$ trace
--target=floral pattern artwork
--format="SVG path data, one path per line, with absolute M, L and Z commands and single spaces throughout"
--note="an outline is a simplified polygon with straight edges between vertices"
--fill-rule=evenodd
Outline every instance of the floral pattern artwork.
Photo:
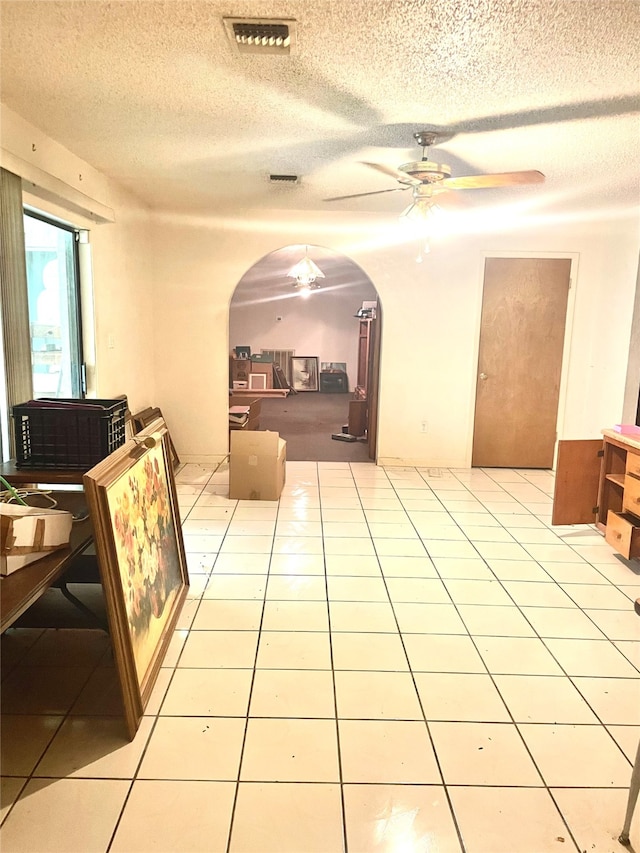
M 142 682 L 172 607 L 173 600 L 180 588 L 182 581 L 176 531 L 173 520 L 163 452 L 161 445 L 151 449 L 125 474 L 108 489 L 108 499 L 118 565 L 124 594 L 138 680 Z

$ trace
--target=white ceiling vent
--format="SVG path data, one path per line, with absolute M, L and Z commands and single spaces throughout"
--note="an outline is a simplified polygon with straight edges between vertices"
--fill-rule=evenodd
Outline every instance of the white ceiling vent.
M 248 18 L 236 18 L 224 17 L 223 21 L 229 40 L 239 53 L 285 55 L 289 55 L 294 51 L 295 43 L 295 31 L 296 21 L 292 19 Z

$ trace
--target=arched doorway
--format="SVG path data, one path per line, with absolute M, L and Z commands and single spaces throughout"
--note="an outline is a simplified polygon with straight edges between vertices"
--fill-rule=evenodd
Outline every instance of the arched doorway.
M 362 372 L 361 331 L 363 313 L 377 333 L 371 336 L 372 349 L 367 353 L 371 389 L 377 389 L 378 360 L 374 346 L 379 346 L 380 320 L 372 306 L 379 305 L 378 295 L 370 279 L 359 266 L 347 257 L 328 249 L 312 245 L 292 245 L 271 252 L 251 267 L 238 282 L 229 308 L 229 340 L 232 370 L 238 365 L 233 359 L 236 350 L 249 348 L 253 359 L 248 369 L 274 377 L 279 365 L 293 389 L 286 396 L 262 384 L 282 384 L 274 379 L 266 383 L 261 377 L 247 376 L 237 381 L 253 385 L 251 389 L 234 389 L 245 398 L 252 389 L 260 400 L 259 429 L 276 429 L 288 443 L 288 458 L 292 460 L 319 461 L 374 461 L 377 418 L 377 393 L 365 402 L 369 409 L 367 430 L 354 441 L 331 438 L 349 432 L 350 408 Z M 307 255 L 322 273 L 306 295 L 289 274 L 294 266 Z M 291 374 L 291 367 L 300 369 L 303 373 Z M 230 374 L 230 389 L 234 381 Z

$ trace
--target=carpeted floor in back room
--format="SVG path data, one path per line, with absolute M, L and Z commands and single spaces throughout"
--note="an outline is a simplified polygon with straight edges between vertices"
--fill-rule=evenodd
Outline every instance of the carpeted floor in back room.
M 294 461 L 369 462 L 369 451 L 366 437 L 353 442 L 348 442 L 332 439 L 332 434 L 340 434 L 348 419 L 349 405 L 353 395 L 342 393 L 325 393 L 301 392 L 284 398 L 263 398 L 261 404 L 260 429 L 277 431 L 287 443 L 287 460 Z

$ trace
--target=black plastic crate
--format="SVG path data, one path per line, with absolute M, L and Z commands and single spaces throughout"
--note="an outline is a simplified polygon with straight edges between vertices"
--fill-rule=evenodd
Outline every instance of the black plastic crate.
M 16 455 L 16 466 L 26 468 L 78 469 L 87 470 L 125 442 L 125 416 L 127 409 L 127 399 L 62 399 L 46 398 L 30 401 L 12 407 L 15 433 Z

